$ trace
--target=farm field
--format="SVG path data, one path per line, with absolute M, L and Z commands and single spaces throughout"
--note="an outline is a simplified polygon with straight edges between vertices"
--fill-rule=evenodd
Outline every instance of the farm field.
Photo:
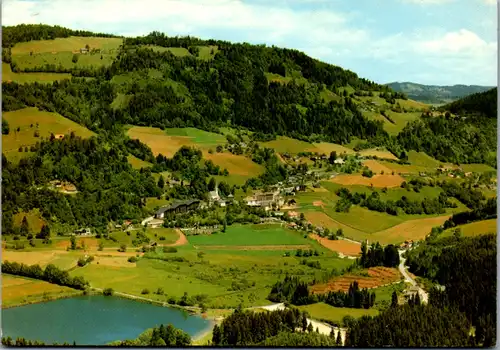
M 360 255 L 361 245 L 353 242 L 341 239 L 335 240 L 330 240 L 326 238 L 321 237 L 313 233 L 310 237 L 318 241 L 322 245 L 328 249 L 341 253 L 347 256 L 356 256 Z
M 314 152 L 318 149 L 312 144 L 307 142 L 294 139 L 287 137 L 281 136 L 277 136 L 276 140 L 265 142 L 260 142 L 261 147 L 273 148 L 277 153 L 283 153 L 296 154 L 300 152 L 308 152 L 306 151 Z
M 368 167 L 374 174 L 391 174 L 392 170 L 389 168 L 380 163 L 376 160 L 364 160 L 362 163 L 363 165 Z
M 486 164 L 461 164 L 460 167 L 464 172 L 475 172 L 479 173 L 484 172 L 496 172 L 496 169 Z
M 359 152 L 361 156 L 375 156 L 379 158 L 386 159 L 398 160 L 398 159 L 395 155 L 388 151 L 383 149 L 378 149 L 374 148 L 376 149 L 370 149 L 362 150 Z
M 399 187 L 405 180 L 399 175 L 391 175 L 387 174 L 381 175 L 374 175 L 371 178 L 365 177 L 360 174 L 353 174 L 351 175 L 343 174 L 335 177 L 329 181 L 343 185 L 358 185 L 378 187 L 382 188 L 385 187 Z
M 350 155 L 357 153 L 352 150 L 344 146 L 332 143 L 324 142 L 320 142 L 322 143 L 315 143 L 313 144 L 316 149 L 317 149 L 316 152 L 323 153 L 329 156 L 331 152 L 337 152 L 338 156 L 344 153 Z
M 15 305 L 43 301 L 62 296 L 77 294 L 82 293 L 71 288 L 61 286 L 38 280 L 30 279 L 6 274 L 2 274 L 2 306 L 3 308 Z
M 193 128 L 171 129 L 167 129 L 164 131 L 158 128 L 133 126 L 127 130 L 127 135 L 133 139 L 138 139 L 148 145 L 152 150 L 155 155 L 162 154 L 167 157 L 171 157 L 183 146 L 196 146 L 202 149 L 207 149 L 211 147 L 215 147 L 218 144 L 222 144 L 226 143 L 224 136 L 217 134 L 208 132 Z
M 191 56 L 191 54 L 188 50 L 188 49 L 180 47 L 165 47 L 152 45 L 148 45 L 144 47 L 146 47 L 156 52 L 170 52 L 174 55 L 179 57 L 190 56 Z
M 342 228 L 344 236 L 359 239 L 361 239 L 368 234 L 363 231 L 333 219 L 325 213 L 321 211 L 308 211 L 304 212 L 306 219 L 314 225 L 323 227 L 327 228 L 331 231 L 336 231 Z
M 468 237 L 475 236 L 488 233 L 497 233 L 497 219 L 491 219 L 489 220 L 484 220 L 457 226 L 458 227 L 448 229 L 442 233 L 441 237 L 452 236 L 455 229 L 458 228 L 461 230 L 462 235 Z
M 407 153 L 408 157 L 408 161 L 413 165 L 418 166 L 430 168 L 434 169 L 440 167 L 438 166 L 442 163 L 423 152 L 417 152 L 412 150 Z
M 19 55 L 12 55 L 12 62 L 16 64 L 21 69 L 32 69 L 38 67 L 43 67 L 46 65 L 54 65 L 54 71 L 57 67 L 61 66 L 66 69 L 79 68 L 83 68 L 91 66 L 99 67 L 102 66 L 110 66 L 115 58 L 115 54 L 98 53 L 92 54 L 77 54 L 67 51 L 69 52 L 45 53 L 38 53 L 31 55 L 27 54 Z M 78 59 L 76 63 L 72 62 L 75 54 Z
M 12 55 L 30 54 L 30 52 L 37 53 L 46 53 L 70 51 L 77 51 L 88 45 L 92 50 L 93 48 L 103 50 L 107 52 L 116 50 L 121 45 L 123 40 L 119 38 L 83 37 L 77 37 L 73 36 L 66 38 L 58 38 L 51 40 L 37 40 L 19 43 L 12 48 Z
M 344 317 L 346 316 L 350 316 L 355 318 L 359 318 L 363 316 L 374 316 L 378 315 L 379 311 L 373 308 L 367 309 L 348 308 L 334 307 L 325 303 L 322 302 L 314 304 L 299 306 L 297 307 L 299 310 L 308 312 L 311 318 L 318 320 L 323 320 L 338 324 L 341 324 Z
M 60 81 L 66 79 L 71 79 L 71 75 L 67 73 L 18 73 L 12 72 L 10 65 L 6 63 L 2 63 L 2 82 L 13 82 L 21 84 L 26 83 L 32 83 L 36 82 L 41 83 L 51 83 L 55 81 Z
M 56 113 L 40 111 L 36 108 L 26 108 L 10 112 L 4 112 L 2 117 L 9 123 L 10 131 L 9 135 L 2 135 L 2 148 L 8 159 L 12 161 L 16 161 L 23 157 L 28 156 L 31 152 L 19 152 L 19 147 L 24 147 L 33 145 L 43 137 L 48 139 L 52 133 L 55 135 L 68 135 L 73 131 L 77 136 L 86 137 L 91 137 L 94 133 L 82 126 Z M 38 130 L 40 137 L 34 136 L 36 130 Z M 19 133 L 15 130 L 20 127 Z M 38 128 L 35 126 L 38 122 Z
M 408 122 L 416 120 L 421 116 L 421 112 L 408 113 L 398 113 L 388 110 L 386 112 L 389 117 L 396 122 L 393 124 L 387 120 L 384 124 L 384 129 L 391 135 L 396 135 L 401 132 Z
M 379 267 L 373 267 L 366 270 L 365 271 L 368 276 L 350 273 L 342 276 L 336 277 L 325 283 L 313 285 L 311 288 L 311 293 L 325 293 L 329 291 L 336 291 L 340 290 L 345 292 L 348 291 L 350 284 L 357 280 L 359 284 L 359 288 L 374 288 L 400 281 L 402 276 L 401 276 L 399 271 L 395 268 Z
M 200 59 L 209 60 L 214 58 L 218 51 L 218 46 L 214 45 L 211 45 L 207 46 L 197 46 L 199 50 L 198 57 Z
M 188 236 L 189 242 L 194 246 L 201 248 L 205 246 L 216 246 L 219 248 L 222 246 L 248 246 L 271 245 L 284 245 L 291 246 L 296 245 L 309 246 L 311 242 L 303 238 L 301 234 L 284 228 L 277 224 L 258 224 L 256 225 L 235 225 L 227 227 L 226 233 L 220 233 L 209 235 Z
M 161 198 L 163 199 L 158 199 L 155 197 L 148 197 L 146 200 L 146 208 L 149 210 L 154 210 L 158 209 L 163 206 L 169 205 L 171 201 Z
M 206 151 L 203 151 L 203 158 L 207 160 L 211 160 L 214 164 L 219 166 L 222 169 L 227 169 L 230 175 L 234 175 L 243 176 L 247 178 L 258 176 L 264 172 L 264 168 L 263 166 L 253 162 L 251 159 L 242 155 L 235 155 L 231 153 L 227 152 L 221 153 L 213 153 L 211 154 Z
M 451 216 L 446 215 L 444 216 L 440 216 L 428 218 L 410 220 L 403 222 L 400 224 L 372 234 L 370 241 L 374 242 L 378 241 L 382 244 L 395 244 L 404 242 L 406 240 L 420 240 L 425 238 L 430 232 L 433 227 L 441 225 Z

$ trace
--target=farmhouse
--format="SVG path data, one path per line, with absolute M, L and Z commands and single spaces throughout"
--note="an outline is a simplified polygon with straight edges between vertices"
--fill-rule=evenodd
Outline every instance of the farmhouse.
M 346 162 L 341 158 L 337 158 L 336 160 L 335 158 L 334 164 L 343 164 Z
M 267 210 L 271 209 L 272 206 L 282 206 L 284 203 L 284 199 L 280 195 L 280 191 L 272 191 L 274 192 L 258 193 L 250 197 L 245 198 L 245 201 L 248 206 L 258 206 L 263 207 Z
M 199 207 L 200 201 L 201 200 L 188 200 L 180 202 L 174 203 L 171 205 L 167 207 L 163 207 L 158 210 L 155 215 L 156 220 L 157 219 L 163 219 L 165 216 L 165 214 L 175 213 L 173 214 L 189 212 L 188 211 L 197 209 Z
M 90 236 L 91 234 L 91 230 L 88 228 L 82 228 L 74 231 L 75 236 L 76 235 L 85 236 Z

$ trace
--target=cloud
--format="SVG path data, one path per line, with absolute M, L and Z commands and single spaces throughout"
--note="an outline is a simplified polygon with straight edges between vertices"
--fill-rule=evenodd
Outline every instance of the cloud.
M 13 25 L 21 23 L 40 23 L 131 36 L 144 35 L 152 31 L 161 31 L 171 35 L 190 35 L 238 42 L 263 43 L 302 50 L 313 57 L 353 70 L 363 77 L 382 82 L 432 76 L 435 83 L 446 83 L 455 78 L 460 82 L 478 83 L 496 78 L 496 43 L 485 41 L 469 29 L 451 30 L 447 33 L 437 31 L 432 28 L 415 32 L 402 32 L 380 37 L 371 29 L 385 24 L 380 22 L 367 25 L 367 17 L 378 19 L 385 17 L 385 10 L 379 13 L 361 14 L 355 12 L 339 11 L 336 6 L 345 2 L 330 0 L 303 0 L 299 9 L 293 6 L 299 0 L 279 0 L 272 2 L 257 0 L 250 2 L 238 0 L 39 0 L 5 0 L 3 4 L 3 25 Z M 432 4 L 451 2 L 456 0 L 391 0 Z M 460 6 L 457 0 L 452 7 Z
M 422 5 L 439 5 L 446 4 L 456 1 L 454 0 L 401 0 L 405 3 L 410 3 Z

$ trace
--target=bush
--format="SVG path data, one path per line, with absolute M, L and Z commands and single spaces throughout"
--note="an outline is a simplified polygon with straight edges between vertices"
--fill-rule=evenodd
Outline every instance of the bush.
M 137 262 L 138 261 L 137 257 L 133 256 L 132 256 L 128 258 L 128 262 L 133 263 Z
M 155 294 L 160 295 L 164 295 L 164 291 L 163 288 L 159 287 L 155 293 Z
M 150 293 L 150 291 L 146 288 L 142 290 L 141 293 L 142 294 L 144 294 L 145 295 Z
M 175 297 L 171 296 L 172 297 L 169 297 L 167 302 L 172 305 L 176 304 L 176 300 Z
M 163 252 L 166 253 L 176 253 L 178 251 L 177 248 L 173 247 L 163 247 Z
M 114 290 L 111 288 L 105 288 L 103 291 L 103 295 L 106 296 L 112 296 L 114 294 Z
M 86 259 L 82 257 L 83 258 L 79 258 L 77 264 L 80 267 L 82 267 L 86 265 L 87 264 L 87 260 Z

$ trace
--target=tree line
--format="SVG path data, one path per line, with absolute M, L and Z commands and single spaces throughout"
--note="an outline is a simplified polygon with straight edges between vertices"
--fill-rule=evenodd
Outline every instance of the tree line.
M 430 301 L 440 308 L 454 308 L 465 314 L 476 329 L 475 343 L 485 346 L 491 346 L 495 344 L 496 338 L 496 294 L 497 288 L 496 235 L 491 234 L 474 237 L 446 237 L 427 242 L 415 249 L 407 253 L 407 264 L 411 272 L 419 276 L 425 277 L 445 287 L 444 291 L 436 289 L 431 290 Z
M 73 288 L 83 290 L 88 286 L 88 282 L 81 276 L 70 277 L 68 272 L 60 269 L 52 264 L 47 265 L 43 270 L 38 264 L 34 265 L 28 265 L 21 263 L 5 261 L 1 264 L 2 273 L 5 273 L 19 276 L 28 277 L 45 281 L 50 283 Z
M 286 302 L 298 306 L 311 304 L 319 302 L 323 302 L 335 307 L 359 308 L 363 308 L 367 309 L 374 306 L 375 299 L 375 293 L 367 291 L 369 289 L 360 289 L 357 281 L 351 283 L 347 292 L 340 291 L 332 291 L 323 294 L 315 293 L 314 294 L 309 291 L 309 284 L 300 280 L 298 277 L 290 276 L 286 276 L 283 281 L 279 281 L 274 284 L 268 297 L 269 300 L 276 302 Z
M 379 242 L 373 243 L 368 248 L 367 242 L 363 241 L 361 245 L 361 257 L 356 260 L 357 264 L 363 268 L 367 268 L 379 266 L 392 267 L 396 267 L 400 264 L 400 259 L 398 251 L 396 247 L 392 244 L 387 245 L 383 249 Z

